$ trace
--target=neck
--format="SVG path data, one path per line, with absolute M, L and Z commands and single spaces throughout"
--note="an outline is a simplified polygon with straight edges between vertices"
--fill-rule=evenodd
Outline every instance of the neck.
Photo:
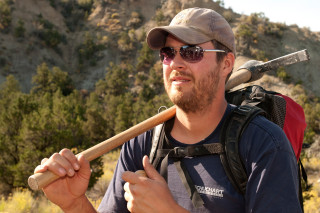
M 215 130 L 223 116 L 227 106 L 226 99 L 225 101 L 224 97 L 222 101 L 216 101 L 200 112 L 191 113 L 187 113 L 178 107 L 176 109 L 176 115 L 172 131 L 171 132 L 172 137 L 179 141 L 183 143 L 189 144 L 193 144 L 199 142 L 207 137 Z

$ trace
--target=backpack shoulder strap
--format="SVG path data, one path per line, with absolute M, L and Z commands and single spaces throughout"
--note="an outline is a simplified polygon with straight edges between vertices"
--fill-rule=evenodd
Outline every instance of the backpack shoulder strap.
M 156 153 L 159 147 L 163 148 L 161 147 L 163 146 L 164 128 L 164 123 L 163 123 L 161 124 L 160 124 L 155 127 L 154 128 L 152 132 L 152 143 L 151 150 L 149 156 L 150 163 L 156 168 L 158 165 L 160 158 L 159 160 L 156 156 Z
M 264 114 L 264 112 L 261 108 L 253 106 L 247 105 L 243 105 L 237 107 L 232 111 L 223 124 L 222 129 L 220 135 L 220 142 L 224 148 L 225 152 L 220 155 L 221 162 L 228 177 L 230 181 L 235 188 L 239 193 L 244 194 L 246 190 L 247 179 L 248 179 L 245 167 L 239 153 L 239 141 L 244 131 L 248 125 L 254 117 L 260 114 Z

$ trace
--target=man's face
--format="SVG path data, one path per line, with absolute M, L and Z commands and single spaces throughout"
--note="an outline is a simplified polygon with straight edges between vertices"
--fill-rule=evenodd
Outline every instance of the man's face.
M 186 44 L 169 35 L 167 38 L 165 46 L 170 47 L 174 47 L 177 53 L 173 60 L 168 63 L 163 63 L 164 84 L 167 93 L 172 102 L 186 112 L 201 112 L 214 101 L 216 92 L 218 87 L 220 66 L 216 61 L 216 53 L 212 52 L 205 52 L 202 60 L 196 63 L 189 63 L 183 60 L 180 55 L 179 52 L 180 47 Z M 211 41 L 198 45 L 205 49 L 215 49 Z

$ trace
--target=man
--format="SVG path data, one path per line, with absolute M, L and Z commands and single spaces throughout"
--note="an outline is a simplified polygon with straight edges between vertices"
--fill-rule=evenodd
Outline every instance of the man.
M 100 212 L 202 212 L 301 212 L 298 195 L 298 186 L 296 160 L 291 146 L 282 130 L 277 126 L 261 116 L 257 116 L 249 125 L 242 137 L 240 143 L 240 153 L 246 168 L 248 176 L 248 181 L 245 195 L 239 194 L 230 182 L 223 169 L 219 156 L 211 155 L 192 157 L 187 157 L 177 160 L 171 158 L 167 159 L 167 178 L 163 178 L 149 162 L 148 156 L 151 149 L 151 130 L 133 139 L 123 146 L 113 179 L 110 184 L 98 210 Z M 147 41 L 151 49 L 160 49 L 160 55 L 163 65 L 164 86 L 169 97 L 176 106 L 176 116 L 166 123 L 165 139 L 168 144 L 173 147 L 186 147 L 192 145 L 212 144 L 218 142 L 222 123 L 234 107 L 228 104 L 225 99 L 225 84 L 233 68 L 235 57 L 235 44 L 233 32 L 225 19 L 213 10 L 200 8 L 191 8 L 182 11 L 173 19 L 169 26 L 153 28 L 148 34 Z M 66 212 L 95 212 L 85 195 L 90 175 L 89 163 L 81 156 L 77 159 L 69 150 L 65 149 L 45 160 L 36 168 L 36 172 L 42 172 L 48 169 L 62 177 L 44 189 L 45 194 L 50 200 L 58 205 Z M 190 177 L 192 184 L 190 188 L 186 187 L 177 167 L 180 161 L 185 167 L 186 172 Z M 148 177 L 141 176 L 133 172 L 144 169 Z

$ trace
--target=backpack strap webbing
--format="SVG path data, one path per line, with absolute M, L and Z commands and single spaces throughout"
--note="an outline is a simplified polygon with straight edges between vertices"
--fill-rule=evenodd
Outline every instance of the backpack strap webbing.
M 299 199 L 302 211 L 304 212 L 303 196 L 302 187 L 302 179 L 304 180 L 305 184 L 305 191 L 307 191 L 309 190 L 311 185 L 308 184 L 308 179 L 307 174 L 302 163 L 300 158 L 299 157 L 298 164 L 298 172 L 299 188 Z
M 245 167 L 243 161 L 240 156 L 239 149 L 239 142 L 244 131 L 248 125 L 254 117 L 260 114 L 265 114 L 262 109 L 254 106 L 246 105 L 236 107 L 230 114 L 229 114 L 222 127 L 220 135 L 220 142 L 224 148 L 225 152 L 220 155 L 221 162 L 228 177 L 230 181 L 236 190 L 241 194 L 245 194 L 247 181 L 248 179 Z
M 156 169 L 156 165 L 157 166 L 159 162 L 155 162 L 155 160 L 158 161 L 161 159 L 157 158 L 156 159 L 156 154 L 158 147 L 161 147 L 162 147 L 162 145 L 164 137 L 164 123 L 163 123 L 161 124 L 160 124 L 155 127 L 154 128 L 152 132 L 152 145 L 151 150 L 149 156 L 150 163 L 154 165 Z M 161 143 L 161 145 L 159 146 L 159 143 Z M 157 159 L 159 160 L 156 160 Z

